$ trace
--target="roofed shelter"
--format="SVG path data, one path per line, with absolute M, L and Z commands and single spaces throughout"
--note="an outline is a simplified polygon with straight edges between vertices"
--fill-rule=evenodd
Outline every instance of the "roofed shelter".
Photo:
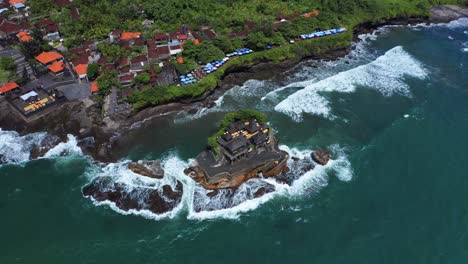
M 139 38 L 141 36 L 141 32 L 123 32 L 120 37 L 121 40 L 129 40 Z
M 60 53 L 52 51 L 53 52 L 43 52 L 37 56 L 36 55 L 36 60 L 40 62 L 41 64 L 46 65 L 56 61 L 62 59 L 63 57 Z
M 97 81 L 95 81 L 91 83 L 91 91 L 92 93 L 96 93 L 99 92 L 99 89 Z
M 83 79 L 87 77 L 87 71 L 88 65 L 86 64 L 80 64 L 76 66 L 75 65 L 75 70 L 78 75 L 80 79 Z
M 63 62 L 59 61 L 56 61 L 49 66 L 48 67 L 49 70 L 56 75 L 61 75 L 65 69 Z
M 13 82 L 8 82 L 10 83 L 7 83 L 0 87 L 0 94 L 3 94 L 8 92 L 19 88 L 19 85 L 17 83 Z

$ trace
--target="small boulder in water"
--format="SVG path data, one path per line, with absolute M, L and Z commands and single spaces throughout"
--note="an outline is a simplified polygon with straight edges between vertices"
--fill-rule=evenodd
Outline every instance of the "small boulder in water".
M 330 152 L 326 150 L 322 149 L 320 150 L 314 151 L 311 155 L 312 159 L 316 162 L 321 165 L 326 165 L 330 159 Z
M 162 179 L 164 176 L 164 171 L 161 166 L 161 162 L 159 160 L 153 161 L 146 161 L 140 160 L 137 162 L 132 162 L 128 164 L 128 168 L 133 172 L 140 175 L 152 178 L 158 179 Z

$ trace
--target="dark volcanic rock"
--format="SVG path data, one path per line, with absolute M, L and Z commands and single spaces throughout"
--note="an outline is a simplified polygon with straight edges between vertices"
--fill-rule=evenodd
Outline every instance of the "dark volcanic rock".
M 213 211 L 230 208 L 234 207 L 246 201 L 261 197 L 264 195 L 275 191 L 275 186 L 268 183 L 260 179 L 251 179 L 243 184 L 237 189 L 221 189 L 207 192 L 201 189 L 196 190 L 194 197 L 194 208 L 196 212 L 205 211 Z
M 111 201 L 119 208 L 125 211 L 134 210 L 148 210 L 154 213 L 159 214 L 167 213 L 175 208 L 181 201 L 183 190 L 183 186 L 181 182 L 177 181 L 176 187 L 174 191 L 169 185 L 164 185 L 161 190 L 157 190 L 150 188 L 127 186 L 125 184 L 114 182 L 111 177 L 99 177 L 94 180 L 88 185 L 83 188 L 82 192 L 85 197 L 91 197 L 98 201 Z
M 128 168 L 133 172 L 140 175 L 152 178 L 161 179 L 164 177 L 164 171 L 161 166 L 161 162 L 157 160 L 155 161 L 146 161 L 140 160 L 137 162 L 132 162 L 128 164 Z
M 47 134 L 38 145 L 33 146 L 30 153 L 30 159 L 36 159 L 42 157 L 50 150 L 59 144 L 62 140 L 57 136 Z
M 313 160 L 319 164 L 322 165 L 326 165 L 330 159 L 330 152 L 326 151 L 328 150 L 318 150 L 313 152 L 311 155 Z

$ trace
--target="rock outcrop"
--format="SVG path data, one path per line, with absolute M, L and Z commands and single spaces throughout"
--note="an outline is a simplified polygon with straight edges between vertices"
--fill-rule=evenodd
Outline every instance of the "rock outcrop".
M 183 184 L 178 180 L 174 189 L 168 185 L 164 185 L 161 189 L 157 189 L 140 187 L 128 186 L 122 183 L 116 182 L 110 177 L 99 177 L 83 188 L 82 192 L 85 197 L 91 197 L 99 202 L 106 201 L 112 202 L 120 209 L 125 211 L 134 210 L 138 211 L 143 210 L 148 210 L 156 214 L 161 214 L 166 213 L 172 210 L 181 202 L 183 191 Z
M 128 168 L 133 172 L 140 175 L 152 178 L 158 179 L 162 179 L 164 176 L 164 171 L 161 166 L 161 162 L 159 160 L 153 161 L 146 161 L 140 160 L 136 162 L 132 162 L 128 164 Z
M 251 179 L 260 177 L 262 175 L 267 178 L 270 177 L 275 177 L 283 173 L 288 171 L 287 163 L 288 155 L 286 152 L 280 151 L 278 154 L 278 158 L 269 160 L 255 160 L 257 159 L 247 160 L 243 165 L 235 166 L 240 170 L 227 170 L 214 175 L 209 175 L 203 167 L 199 166 L 194 166 L 189 168 L 184 171 L 186 175 L 190 176 L 195 181 L 202 185 L 206 189 L 210 190 L 229 189 L 236 189 L 244 183 Z
M 39 144 L 33 146 L 30 152 L 30 159 L 37 159 L 44 156 L 47 152 L 63 141 L 57 136 L 49 134 L 47 134 L 41 141 Z
M 318 150 L 313 152 L 311 155 L 313 160 L 316 162 L 321 165 L 326 165 L 330 159 L 330 152 L 322 149 L 323 150 Z
M 122 182 L 116 181 L 115 178 L 109 176 L 97 177 L 90 183 L 83 188 L 82 192 L 85 197 L 91 197 L 95 200 L 100 202 L 107 201 L 114 203 L 120 209 L 125 211 L 134 210 L 139 211 L 144 210 L 148 210 L 156 214 L 161 214 L 166 213 L 174 209 L 181 201 L 183 193 L 183 184 L 176 180 L 174 185 L 164 184 L 164 171 L 161 166 L 161 162 L 157 160 L 155 161 L 140 161 L 136 162 L 132 162 L 128 164 L 128 169 L 139 175 L 129 184 Z M 147 181 L 141 181 L 147 177 L 155 179 L 160 185 L 156 189 L 153 180 L 148 186 Z

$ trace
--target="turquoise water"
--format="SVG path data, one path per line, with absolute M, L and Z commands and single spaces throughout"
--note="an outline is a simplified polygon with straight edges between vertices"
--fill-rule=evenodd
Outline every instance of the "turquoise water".
M 0 132 L 3 143 L 2 155 L 21 162 L 0 166 L 0 233 L 0 263 L 345 263 L 465 263 L 468 258 L 468 207 L 466 202 L 468 161 L 466 153 L 468 142 L 468 54 L 464 49 L 468 47 L 467 20 L 444 26 L 383 29 L 379 36 L 368 36 L 357 46 L 351 57 L 336 62 L 322 63 L 306 62 L 289 72 L 287 80 L 280 83 L 253 80 L 228 92 L 214 109 L 202 111 L 197 118 L 173 116 L 146 124 L 144 128 L 133 133 L 131 139 L 121 152 L 122 159 L 163 158 L 169 175 L 183 180 L 187 194 L 197 187 L 179 173 L 206 144 L 206 137 L 216 129 L 216 122 L 222 118 L 224 111 L 247 107 L 265 111 L 285 148 L 297 155 L 322 146 L 332 147 L 339 160 L 328 168 L 319 168 L 313 173 L 302 177 L 303 181 L 290 188 L 284 188 L 262 200 L 255 200 L 236 208 L 205 215 L 192 212 L 190 196 L 185 197 L 182 207 L 172 214 L 163 218 L 152 215 L 125 215 L 108 205 L 98 206 L 81 195 L 81 188 L 93 178 L 102 175 L 113 175 L 116 180 L 127 181 L 129 175 L 116 164 L 112 167 L 98 164 L 78 153 L 72 141 L 60 148 L 69 150 L 69 155 L 32 161 L 20 155 L 25 145 L 33 139 Z

